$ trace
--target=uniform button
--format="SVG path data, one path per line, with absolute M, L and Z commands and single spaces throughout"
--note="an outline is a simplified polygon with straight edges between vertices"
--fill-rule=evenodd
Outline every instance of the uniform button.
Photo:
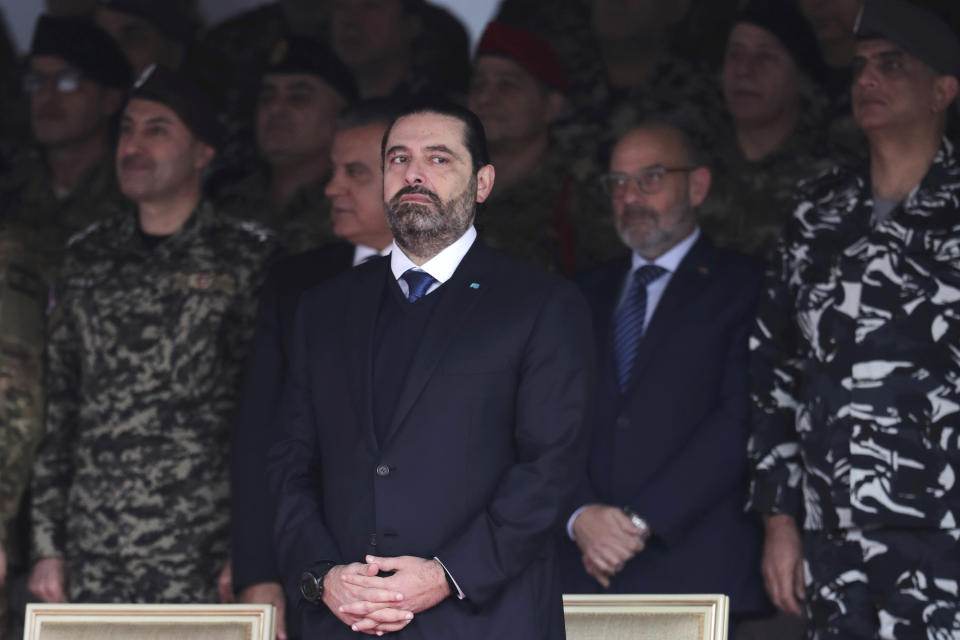
M 381 464 L 376 469 L 376 475 L 383 477 L 390 475 L 390 470 L 389 466 Z
M 378 546 L 377 545 L 377 535 L 375 534 L 370 534 L 369 536 L 368 543 L 369 541 L 369 546 L 374 547 Z
M 616 427 L 620 429 L 627 429 L 630 425 L 630 421 L 628 417 L 620 415 L 616 420 Z

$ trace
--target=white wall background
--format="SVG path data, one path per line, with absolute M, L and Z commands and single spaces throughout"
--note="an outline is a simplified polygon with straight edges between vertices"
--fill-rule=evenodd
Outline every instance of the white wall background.
M 43 10 L 43 0 L 0 0 L 0 10 L 13 38 L 18 51 L 22 53 L 28 49 L 33 27 L 37 17 Z M 474 44 L 497 7 L 500 0 L 431 0 L 434 4 L 446 6 L 464 22 Z M 226 17 L 244 9 L 265 3 L 261 0 L 200 0 L 200 5 L 208 24 L 216 23 Z

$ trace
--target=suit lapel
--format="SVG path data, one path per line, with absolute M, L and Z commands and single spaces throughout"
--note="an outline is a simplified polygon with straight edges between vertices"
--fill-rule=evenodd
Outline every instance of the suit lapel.
M 387 445 L 402 424 L 434 373 L 444 352 L 452 339 L 462 325 L 462 319 L 473 309 L 490 285 L 490 279 L 487 274 L 488 255 L 478 239 L 464 257 L 451 279 L 443 285 L 446 290 L 430 317 L 422 339 L 409 371 L 383 444 Z
M 347 305 L 344 347 L 348 351 L 346 355 L 346 372 L 355 405 L 356 414 L 360 419 L 360 425 L 372 453 L 377 456 L 379 451 L 373 423 L 372 402 L 372 370 L 373 362 L 372 347 L 379 307 L 391 262 L 388 257 L 375 260 L 354 268 L 359 280 Z
M 631 386 L 635 385 L 646 365 L 650 362 L 656 350 L 687 315 L 683 311 L 708 287 L 711 280 L 710 276 L 713 270 L 712 247 L 705 236 L 701 235 L 677 268 L 661 298 L 639 345 L 631 377 Z

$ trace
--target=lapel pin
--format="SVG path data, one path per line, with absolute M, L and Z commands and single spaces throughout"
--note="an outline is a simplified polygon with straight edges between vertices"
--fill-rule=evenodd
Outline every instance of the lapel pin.
M 479 289 L 479 284 L 475 282 L 474 282 L 469 285 L 471 289 Z

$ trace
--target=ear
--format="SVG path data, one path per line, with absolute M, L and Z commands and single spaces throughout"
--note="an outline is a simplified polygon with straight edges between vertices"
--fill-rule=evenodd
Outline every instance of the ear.
M 939 113 L 944 110 L 957 98 L 958 90 L 958 80 L 956 76 L 937 76 L 934 81 L 932 108 L 935 113 Z
M 208 166 L 213 160 L 216 154 L 215 148 L 199 140 L 196 139 L 194 149 L 194 167 L 199 170 L 201 170 Z
M 700 167 L 691 172 L 689 181 L 688 194 L 690 202 L 693 207 L 699 206 L 706 198 L 711 184 L 712 178 L 710 170 L 705 167 Z
M 564 95 L 559 92 L 549 88 L 546 93 L 545 104 L 545 119 L 548 124 L 554 123 L 560 117 L 566 103 L 566 99 Z
M 477 188 L 476 203 L 482 203 L 487 199 L 493 188 L 495 177 L 495 170 L 493 164 L 488 164 L 480 168 L 477 174 Z

